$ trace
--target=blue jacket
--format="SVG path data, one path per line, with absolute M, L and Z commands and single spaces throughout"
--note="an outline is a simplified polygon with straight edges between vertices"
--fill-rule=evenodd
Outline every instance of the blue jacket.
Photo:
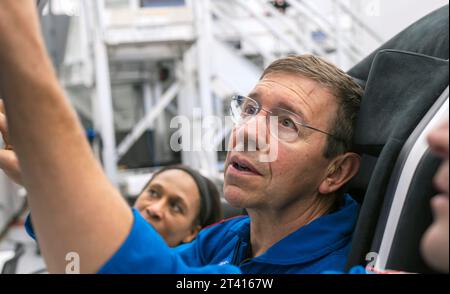
M 126 240 L 119 249 L 104 266 L 100 269 L 99 273 L 176 273 L 184 274 L 189 273 L 224 273 L 269 274 L 301 273 L 314 274 L 329 270 L 336 271 L 344 271 L 347 257 L 350 248 L 352 232 L 356 223 L 358 211 L 358 205 L 350 196 L 346 195 L 344 206 L 338 211 L 321 217 L 303 227 L 281 240 L 260 256 L 253 258 L 247 258 L 249 249 L 250 231 L 250 220 L 248 216 L 244 216 L 224 221 L 218 224 L 203 230 L 193 242 L 174 248 L 169 248 L 153 227 L 144 220 L 137 211 L 133 209 L 134 223 L 131 232 Z M 31 224 L 28 219 L 26 226 L 29 233 L 33 234 Z

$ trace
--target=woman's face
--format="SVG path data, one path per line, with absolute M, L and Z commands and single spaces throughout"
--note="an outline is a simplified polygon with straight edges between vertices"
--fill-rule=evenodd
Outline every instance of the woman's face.
M 186 243 L 192 241 L 200 230 L 200 226 L 196 225 L 196 219 L 199 213 L 200 207 L 200 196 L 198 188 L 193 178 L 187 173 L 181 170 L 174 169 L 165 171 L 157 175 L 144 190 L 135 203 L 135 207 L 140 213 L 159 233 L 170 247 L 178 246 L 181 242 Z

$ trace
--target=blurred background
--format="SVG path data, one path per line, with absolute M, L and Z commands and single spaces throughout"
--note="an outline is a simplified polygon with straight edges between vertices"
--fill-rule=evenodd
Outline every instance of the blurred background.
M 294 0 L 282 1 L 248 0 L 50 0 L 43 8 L 41 22 L 48 50 L 59 78 L 86 131 L 86 136 L 109 178 L 121 191 L 124 196 L 132 202 L 156 168 L 170 164 L 183 163 L 198 169 L 221 185 L 223 177 L 223 163 L 226 155 L 225 151 L 172 151 L 169 138 L 178 130 L 169 126 L 174 116 L 183 115 L 195 126 L 206 116 L 214 115 L 220 117 L 227 115 L 229 99 L 234 93 L 247 94 L 257 82 L 264 68 L 277 58 L 292 54 L 313 53 L 324 57 L 345 70 L 349 69 L 383 43 L 421 17 L 449 2 L 442 0 L 367 0 Z M 0 263 L 18 250 L 29 255 L 24 264 L 18 264 L 17 273 L 39 271 L 43 264 L 33 242 L 20 231 L 16 218 L 26 209 L 26 190 L 10 182 L 0 171 L 0 248 L 10 248 L 9 254 L 0 253 Z M 212 132 L 216 135 L 210 145 L 224 150 L 230 126 L 226 125 Z M 195 140 L 190 132 L 182 135 Z M 17 248 L 18 244 L 32 249 Z M 10 229 L 15 224 L 18 230 Z

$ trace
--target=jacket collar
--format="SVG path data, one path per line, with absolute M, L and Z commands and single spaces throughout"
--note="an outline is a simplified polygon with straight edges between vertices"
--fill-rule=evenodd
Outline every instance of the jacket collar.
M 302 227 L 278 242 L 270 248 L 262 255 L 252 259 L 253 262 L 257 262 L 281 265 L 289 265 L 310 262 L 323 257 L 343 247 L 349 243 L 356 223 L 359 206 L 349 195 L 345 195 L 343 208 L 331 214 L 325 215 Z M 230 230 L 234 231 L 242 243 L 250 243 L 250 218 L 246 217 L 241 221 L 232 226 Z

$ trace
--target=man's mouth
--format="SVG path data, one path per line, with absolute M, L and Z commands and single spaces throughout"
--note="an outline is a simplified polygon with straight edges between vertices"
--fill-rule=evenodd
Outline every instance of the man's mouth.
M 236 163 L 233 163 L 233 167 L 238 170 L 241 171 L 252 171 L 249 168 L 244 165 L 242 165 L 238 163 L 234 162 Z
M 230 165 L 237 171 L 243 174 L 257 175 L 261 175 L 255 167 L 248 161 L 242 158 L 238 158 L 237 156 L 233 156 L 230 161 Z

